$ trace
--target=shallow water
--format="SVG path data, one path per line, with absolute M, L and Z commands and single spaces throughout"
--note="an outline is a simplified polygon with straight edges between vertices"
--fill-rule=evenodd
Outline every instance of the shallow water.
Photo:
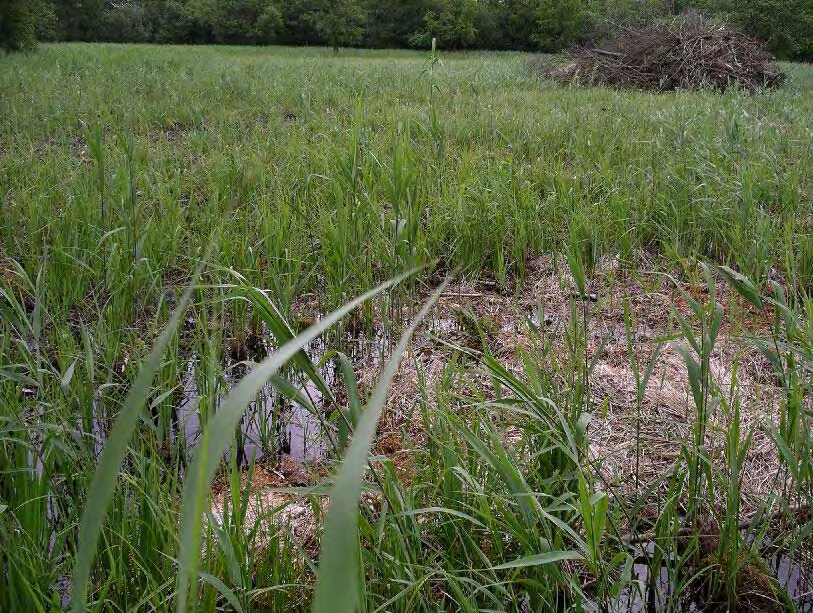
M 306 462 L 324 459 L 330 451 L 330 439 L 335 437 L 335 433 L 326 433 L 323 425 L 331 408 L 316 384 L 304 376 L 294 374 L 289 380 L 319 413 L 315 414 L 306 407 L 281 395 L 270 385 L 265 385 L 255 399 L 248 405 L 241 421 L 236 448 L 232 447 L 227 454 L 236 453 L 238 462 L 245 465 L 250 461 L 285 453 L 300 461 Z M 177 406 L 177 431 L 183 433 L 189 458 L 201 436 L 203 422 L 198 401 L 200 395 L 196 379 L 197 357 L 188 360 L 182 379 L 182 394 Z M 379 370 L 391 346 L 386 335 L 378 330 L 373 336 L 360 333 L 344 337 L 344 351 L 358 372 L 360 365 L 366 371 Z M 331 358 L 318 367 L 328 349 L 321 339 L 303 348 L 330 390 L 335 391 L 342 385 L 337 359 Z M 272 337 L 268 332 L 256 341 L 255 354 L 245 361 L 230 360 L 224 365 L 226 384 L 231 390 L 253 365 L 252 359 L 259 362 L 273 350 L 268 340 Z M 218 404 L 227 393 L 224 389 L 217 400 Z
M 227 454 L 236 453 L 238 462 L 243 464 L 266 457 L 286 453 L 301 461 L 315 461 L 325 458 L 328 447 L 320 418 L 305 407 L 284 397 L 273 389 L 272 385 L 265 385 L 254 400 L 249 404 L 241 420 L 239 433 Z M 195 361 L 190 359 L 182 380 L 183 395 L 177 407 L 178 429 L 182 431 L 189 458 L 198 443 L 203 430 L 203 422 L 199 409 L 197 383 L 195 377 Z M 319 411 L 325 409 L 323 398 L 316 385 L 309 381 L 297 384 L 292 381 Z M 320 373 L 330 386 L 333 382 L 333 364 L 329 363 Z M 226 381 L 232 388 L 239 380 L 233 368 Z
M 801 560 L 786 554 L 777 554 L 771 558 L 769 565 L 779 583 L 788 593 L 796 605 L 798 613 L 813 613 L 813 567 Z
M 648 543 L 636 548 L 642 562 L 633 564 L 632 579 L 640 583 L 641 590 L 633 586 L 625 588 L 609 609 L 619 613 L 665 613 L 672 610 L 681 613 L 695 613 L 704 610 L 703 606 L 689 598 L 681 603 L 676 603 L 675 586 L 670 579 L 668 570 L 664 567 L 660 568 L 657 578 L 653 583 L 649 566 L 643 561 L 654 553 L 654 543 Z M 781 588 L 785 590 L 795 605 L 798 613 L 813 613 L 813 567 L 799 557 L 794 557 L 786 553 L 773 555 L 768 561 L 768 565 Z

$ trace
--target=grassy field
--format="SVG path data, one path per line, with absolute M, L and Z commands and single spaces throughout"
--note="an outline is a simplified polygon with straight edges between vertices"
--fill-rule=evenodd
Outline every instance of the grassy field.
M 432 56 L 427 52 L 263 48 L 43 45 L 36 53 L 0 60 L 0 611 L 49 610 L 73 605 L 96 610 L 340 610 L 344 599 L 365 611 L 534 610 L 672 610 L 790 610 L 811 607 L 810 557 L 813 487 L 810 378 L 813 356 L 813 68 L 785 64 L 790 83 L 778 92 L 658 94 L 557 87 L 532 75 L 522 54 L 486 53 Z

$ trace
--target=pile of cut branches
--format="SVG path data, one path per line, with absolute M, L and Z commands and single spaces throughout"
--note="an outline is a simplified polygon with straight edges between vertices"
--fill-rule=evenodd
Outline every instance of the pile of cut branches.
M 737 87 L 751 91 L 765 87 L 777 87 L 783 83 L 785 76 L 773 62 L 773 57 L 757 42 L 728 25 L 706 21 L 698 16 L 682 16 L 673 20 L 656 22 L 639 29 L 622 28 L 616 37 L 597 46 L 576 48 L 567 54 L 568 62 L 563 66 L 547 70 L 546 76 L 560 82 L 599 85 L 655 91 L 711 89 L 722 91 L 730 87 Z

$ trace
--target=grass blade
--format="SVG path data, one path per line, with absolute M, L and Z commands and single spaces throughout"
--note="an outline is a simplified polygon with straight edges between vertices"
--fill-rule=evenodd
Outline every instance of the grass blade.
M 190 301 L 198 279 L 216 245 L 213 240 L 206 254 L 199 264 L 176 309 L 157 341 L 135 380 L 99 458 L 85 504 L 80 525 L 71 599 L 73 612 L 78 612 L 84 608 L 86 587 L 89 579 L 97 543 L 111 498 L 114 492 L 120 466 L 127 453 L 129 441 L 137 424 L 138 418 L 146 402 L 153 379 L 161 364 L 162 357 Z
M 369 401 L 362 414 L 349 447 L 330 493 L 330 506 L 325 519 L 325 528 L 318 572 L 313 612 L 318 613 L 332 613 L 336 611 L 352 611 L 357 608 L 356 591 L 350 587 L 356 585 L 358 573 L 356 552 L 358 519 L 358 505 L 364 468 L 386 398 L 386 394 L 410 339 L 420 322 L 424 318 L 448 285 L 448 278 L 432 295 L 404 333 L 386 365 Z
M 372 297 L 386 290 L 413 274 L 413 270 L 380 285 L 341 307 L 282 346 L 247 374 L 225 399 L 207 426 L 194 456 L 182 495 L 178 582 L 177 587 L 177 611 L 186 612 L 190 580 L 196 573 L 205 500 L 216 470 L 229 445 L 234 432 L 246 408 L 258 392 L 278 370 L 298 354 L 305 345 L 314 340 L 351 311 Z
M 492 567 L 492 570 L 500 570 L 543 565 L 565 560 L 580 560 L 584 557 L 575 551 L 552 551 L 544 553 L 527 556 L 507 563 Z

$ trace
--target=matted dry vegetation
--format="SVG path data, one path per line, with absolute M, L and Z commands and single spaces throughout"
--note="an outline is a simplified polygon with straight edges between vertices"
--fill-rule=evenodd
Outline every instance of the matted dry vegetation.
M 531 354 L 550 337 L 554 345 L 544 364 L 555 370 L 567 358 L 568 324 L 573 306 L 590 310 L 588 358 L 596 361 L 589 380 L 593 411 L 589 429 L 590 457 L 597 462 L 605 482 L 620 492 L 634 484 L 636 448 L 640 448 L 640 479 L 643 484 L 661 478 L 679 454 L 681 442 L 688 440 L 694 416 L 686 368 L 683 359 L 668 340 L 678 329 L 670 309 L 686 310 L 671 280 L 662 275 L 644 274 L 633 279 L 619 273 L 611 259 L 592 279 L 586 303 L 579 299 L 566 267 L 558 272 L 550 258 L 539 258 L 533 263 L 528 281 L 519 295 L 506 295 L 478 282 L 455 284 L 441 299 L 434 322 L 427 323 L 428 333 L 413 351 L 414 360 L 406 362 L 393 388 L 391 412 L 383 417 L 382 438 L 391 440 L 395 432 L 412 432 L 418 443 L 420 434 L 405 426 L 419 385 L 415 368 L 417 361 L 430 391 L 437 384 L 450 357 L 448 347 L 437 343 L 435 336 L 478 353 L 482 340 L 461 322 L 461 312 L 470 311 L 483 321 L 490 350 L 507 367 L 520 374 L 524 368 L 517 348 L 523 348 Z M 723 285 L 718 298 L 729 316 L 711 360 L 712 376 L 720 389 L 732 391 L 742 402 L 743 433 L 756 429 L 743 474 L 743 508 L 751 512 L 782 484 L 776 483 L 780 465 L 772 443 L 761 426 L 777 419 L 779 392 L 765 358 L 744 339 L 743 314 L 751 326 L 767 326 Z M 637 361 L 645 368 L 658 346 L 662 348 L 637 414 L 636 387 L 630 362 L 622 304 L 628 296 L 634 326 L 632 347 Z M 726 425 L 722 410 L 712 416 L 707 438 L 711 457 L 722 455 Z M 474 378 L 470 383 L 489 388 L 488 377 Z M 731 389 L 732 366 L 737 363 L 736 387 Z M 545 322 L 536 330 L 540 306 Z M 703 288 L 686 286 L 701 295 Z
M 594 363 L 588 382 L 592 417 L 589 428 L 589 459 L 609 492 L 620 497 L 661 482 L 657 490 L 667 489 L 663 479 L 681 453 L 681 445 L 690 440 L 694 416 L 687 369 L 680 353 L 674 347 L 677 326 L 674 309 L 688 317 L 688 307 L 676 289 L 676 282 L 697 298 L 710 298 L 703 284 L 689 281 L 685 270 L 674 270 L 672 276 L 645 270 L 663 270 L 662 262 L 642 261 L 635 276 L 621 270 L 616 259 L 604 258 L 596 268 L 582 300 L 565 263 L 541 256 L 530 264 L 528 277 L 519 292 L 502 292 L 492 280 L 458 281 L 449 287 L 416 338 L 391 387 L 373 451 L 377 457 L 391 460 L 397 473 L 408 482 L 415 473 L 414 449 L 425 444 L 426 433 L 415 402 L 422 392 L 432 407 L 450 361 L 465 361 L 464 380 L 457 380 L 460 407 L 477 398 L 493 398 L 492 380 L 477 367 L 484 348 L 510 370 L 522 376 L 524 353 L 534 359 L 542 355 L 540 366 L 553 372 L 565 370 L 564 364 L 573 358 L 568 348 L 571 317 L 589 313 L 586 359 Z M 780 390 L 767 361 L 745 338 L 768 328 L 770 323 L 747 306 L 726 284 L 719 284 L 716 298 L 727 314 L 710 363 L 714 383 L 732 403 L 735 397 L 741 404 L 742 434 L 754 433 L 742 471 L 742 517 L 751 517 L 780 487 L 781 464 L 765 427 L 778 420 Z M 297 518 L 304 516 L 290 494 L 280 495 L 277 488 L 316 484 L 323 472 L 318 466 L 307 469 L 289 456 L 283 456 L 281 464 L 264 463 L 253 483 L 262 509 L 288 500 Z M 380 370 L 382 339 L 358 337 L 360 360 L 355 367 L 361 391 L 372 387 Z M 720 408 L 710 417 L 707 439 L 709 457 L 718 460 L 724 456 L 728 415 Z M 643 371 L 654 357 L 654 368 L 639 405 L 629 350 Z M 506 421 L 503 434 L 507 442 L 519 436 L 519 431 Z M 627 299 L 632 326 L 629 339 L 623 305 Z M 305 545 L 313 546 L 313 527 L 304 529 Z M 736 377 L 732 388 L 732 373 L 736 363 Z M 278 517 L 287 522 L 288 510 Z M 311 523 L 315 518 L 309 510 L 306 515 Z

